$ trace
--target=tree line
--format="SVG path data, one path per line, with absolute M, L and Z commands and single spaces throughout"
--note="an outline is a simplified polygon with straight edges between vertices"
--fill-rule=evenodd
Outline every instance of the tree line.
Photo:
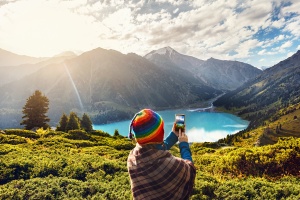
M 23 119 L 20 125 L 24 125 L 26 130 L 30 130 L 36 128 L 42 128 L 46 129 L 50 127 L 48 123 L 50 120 L 47 115 L 46 115 L 49 109 L 49 99 L 38 90 L 37 90 L 27 99 L 22 111 L 23 115 L 22 119 Z M 56 128 L 57 131 L 62 131 L 67 132 L 71 130 L 75 130 L 80 129 L 84 130 L 88 132 L 93 130 L 92 122 L 89 116 L 85 112 L 82 117 L 83 118 L 79 118 L 75 112 L 70 112 L 68 117 L 64 112 L 62 115 L 58 125 Z

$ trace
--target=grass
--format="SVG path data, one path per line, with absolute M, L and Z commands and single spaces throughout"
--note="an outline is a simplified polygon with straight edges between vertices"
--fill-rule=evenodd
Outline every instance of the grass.
M 281 110 L 276 114 L 280 117 L 274 121 L 266 121 L 267 125 L 261 126 L 257 128 L 244 133 L 244 135 L 249 135 L 249 137 L 239 137 L 237 141 L 233 142 L 235 146 L 244 147 L 258 146 L 262 146 L 271 144 L 275 144 L 279 138 L 290 137 L 300 138 L 300 105 L 297 104 Z M 279 128 L 281 125 L 281 129 Z

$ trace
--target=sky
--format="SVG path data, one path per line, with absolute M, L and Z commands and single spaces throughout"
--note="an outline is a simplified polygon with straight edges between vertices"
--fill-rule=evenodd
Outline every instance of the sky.
M 80 53 L 100 47 L 106 49 L 113 49 L 126 54 L 132 52 L 142 56 L 152 51 L 168 46 L 183 54 L 192 56 L 204 60 L 211 58 L 226 60 L 235 60 L 248 63 L 259 68 L 272 66 L 294 54 L 300 49 L 300 0 L 294 0 L 0 0 L 0 48 L 14 53 L 36 57 L 50 57 L 66 51 L 72 51 L 76 53 Z

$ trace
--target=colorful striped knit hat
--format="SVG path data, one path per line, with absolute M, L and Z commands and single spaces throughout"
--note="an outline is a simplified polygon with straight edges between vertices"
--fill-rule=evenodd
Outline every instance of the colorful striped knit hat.
M 163 120 L 160 115 L 150 109 L 143 109 L 135 115 L 131 122 L 130 127 L 129 137 L 132 138 L 132 135 L 131 130 L 133 129 L 136 140 L 140 145 L 147 144 L 159 144 L 163 142 L 164 134 L 164 124 Z

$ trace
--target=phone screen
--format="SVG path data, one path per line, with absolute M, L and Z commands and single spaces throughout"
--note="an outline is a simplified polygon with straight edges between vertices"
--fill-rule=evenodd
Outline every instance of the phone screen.
M 178 129 L 184 130 L 185 120 L 185 115 L 183 114 L 176 114 L 175 117 L 175 124 L 176 122 L 175 130 L 180 130 Z

